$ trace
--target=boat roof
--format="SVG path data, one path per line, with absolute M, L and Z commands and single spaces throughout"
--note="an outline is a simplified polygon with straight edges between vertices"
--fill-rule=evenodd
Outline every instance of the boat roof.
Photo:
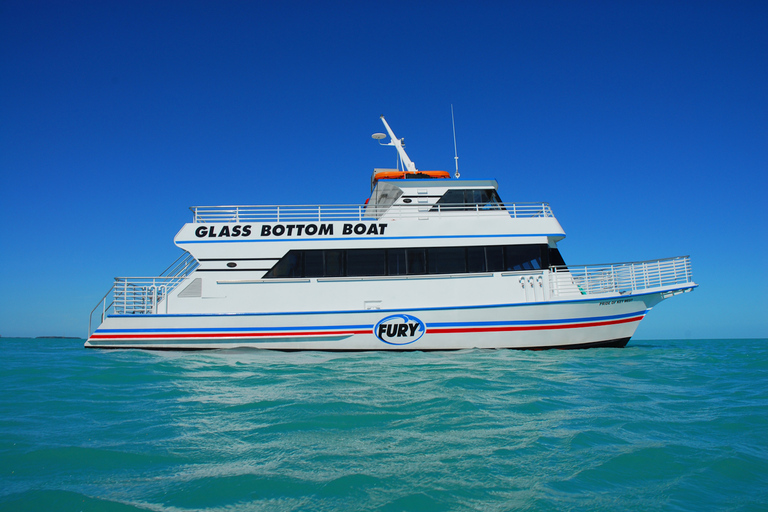
M 488 189 L 492 188 L 498 191 L 498 184 L 497 180 L 473 180 L 443 179 L 434 179 L 420 180 L 410 179 L 406 180 L 398 179 L 383 179 L 378 181 L 377 185 L 385 183 L 402 189 L 419 188 L 462 189 L 469 188 Z

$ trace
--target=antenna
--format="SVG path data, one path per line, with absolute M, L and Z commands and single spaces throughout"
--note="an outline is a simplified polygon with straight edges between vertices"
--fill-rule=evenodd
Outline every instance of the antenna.
M 371 136 L 376 140 L 378 140 L 380 145 L 389 146 L 393 146 L 396 148 L 399 158 L 402 163 L 404 173 L 405 172 L 416 172 L 415 163 L 410 160 L 404 149 L 404 139 L 398 139 L 395 135 L 383 116 L 379 117 L 383 123 L 390 138 L 390 142 L 385 144 L 380 141 L 386 137 L 386 134 L 376 133 Z
M 455 124 L 454 115 L 453 105 L 451 104 L 452 123 L 453 127 L 454 148 L 455 150 L 455 167 L 456 165 L 455 177 L 457 180 L 460 176 L 460 175 L 458 167 L 458 160 L 456 140 Z

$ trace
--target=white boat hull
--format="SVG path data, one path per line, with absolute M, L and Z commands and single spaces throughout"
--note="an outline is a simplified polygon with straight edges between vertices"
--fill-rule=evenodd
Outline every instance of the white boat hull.
M 501 304 L 396 310 L 320 311 L 273 313 L 109 315 L 85 344 L 91 348 L 124 348 L 185 350 L 251 348 L 287 351 L 302 350 L 345 351 L 391 350 L 402 351 L 455 350 L 477 348 L 535 349 L 602 347 L 624 347 L 648 311 L 667 295 L 688 290 L 678 289 L 629 296 L 619 295 L 597 299 L 515 304 Z

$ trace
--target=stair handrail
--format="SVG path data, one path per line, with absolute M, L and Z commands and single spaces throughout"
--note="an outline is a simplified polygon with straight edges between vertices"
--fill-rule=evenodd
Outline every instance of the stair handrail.
M 102 310 L 100 319 L 100 323 L 103 322 L 107 310 L 113 307 L 114 303 L 114 295 L 112 302 L 108 305 L 106 305 L 107 299 L 114 291 L 115 287 L 114 283 L 111 288 L 107 292 L 91 311 L 89 316 L 88 337 L 93 333 L 92 324 L 92 320 L 94 312 L 101 306 Z

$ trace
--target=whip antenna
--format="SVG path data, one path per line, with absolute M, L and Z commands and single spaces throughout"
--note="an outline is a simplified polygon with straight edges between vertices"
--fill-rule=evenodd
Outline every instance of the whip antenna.
M 452 124 L 453 128 L 454 147 L 455 151 L 455 168 L 456 166 L 455 174 L 455 178 L 458 179 L 460 175 L 458 168 L 458 161 L 457 150 L 456 139 L 455 124 L 453 106 L 451 103 Z

